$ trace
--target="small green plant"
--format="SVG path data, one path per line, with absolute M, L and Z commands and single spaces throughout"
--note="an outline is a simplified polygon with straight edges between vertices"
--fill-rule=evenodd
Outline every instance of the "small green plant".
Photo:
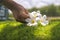
M 6 21 L 0 22 L 0 40 L 60 40 L 60 20 L 59 22 L 56 18 L 56 20 L 51 20 L 49 24 L 46 26 L 39 25 L 37 26 L 32 27 L 34 26 L 27 26 L 18 22 L 14 21 Z

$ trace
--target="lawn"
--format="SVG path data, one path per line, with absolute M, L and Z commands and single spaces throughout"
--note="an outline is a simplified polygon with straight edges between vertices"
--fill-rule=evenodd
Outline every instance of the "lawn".
M 36 26 L 30 26 L 32 27 L 28 26 L 27 26 L 18 22 L 14 21 L 1 21 L 0 24 L 0 40 L 60 40 L 60 20 L 56 20 L 58 19 L 50 21 L 50 23 L 48 25 L 44 26 L 40 25 Z

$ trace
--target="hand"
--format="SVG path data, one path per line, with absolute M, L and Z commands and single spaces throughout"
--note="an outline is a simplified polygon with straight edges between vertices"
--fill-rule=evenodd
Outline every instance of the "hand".
M 17 21 L 23 23 L 28 23 L 24 20 L 27 18 L 29 18 L 28 12 L 24 7 L 19 4 L 18 4 L 12 0 L 5 0 L 1 3 L 4 5 L 9 9 L 12 11 L 13 15 L 16 20 Z
M 28 13 L 26 9 L 22 8 L 23 9 L 25 10 L 20 10 L 20 8 L 18 12 L 17 9 L 14 14 L 13 14 L 16 20 L 17 21 L 23 23 L 28 23 L 24 20 L 30 17 L 29 16 Z M 16 12 L 17 12 L 17 13 L 16 14 Z

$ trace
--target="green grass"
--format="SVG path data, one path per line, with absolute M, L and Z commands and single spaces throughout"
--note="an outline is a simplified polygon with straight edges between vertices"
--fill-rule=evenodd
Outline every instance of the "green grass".
M 43 26 L 41 25 L 35 26 L 33 27 L 34 26 L 30 27 L 15 21 L 4 21 L 0 22 L 0 40 L 60 40 L 60 20 L 54 20 L 50 21 L 50 22 L 47 26 Z

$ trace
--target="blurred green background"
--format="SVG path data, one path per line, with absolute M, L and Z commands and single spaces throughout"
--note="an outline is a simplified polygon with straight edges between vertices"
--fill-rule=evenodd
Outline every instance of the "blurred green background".
M 40 10 L 41 14 L 44 14 L 48 16 L 49 17 L 59 17 L 60 15 L 60 6 L 57 6 L 53 4 L 50 5 L 41 7 L 42 8 L 35 8 L 35 7 L 31 9 L 29 9 L 30 12 Z

